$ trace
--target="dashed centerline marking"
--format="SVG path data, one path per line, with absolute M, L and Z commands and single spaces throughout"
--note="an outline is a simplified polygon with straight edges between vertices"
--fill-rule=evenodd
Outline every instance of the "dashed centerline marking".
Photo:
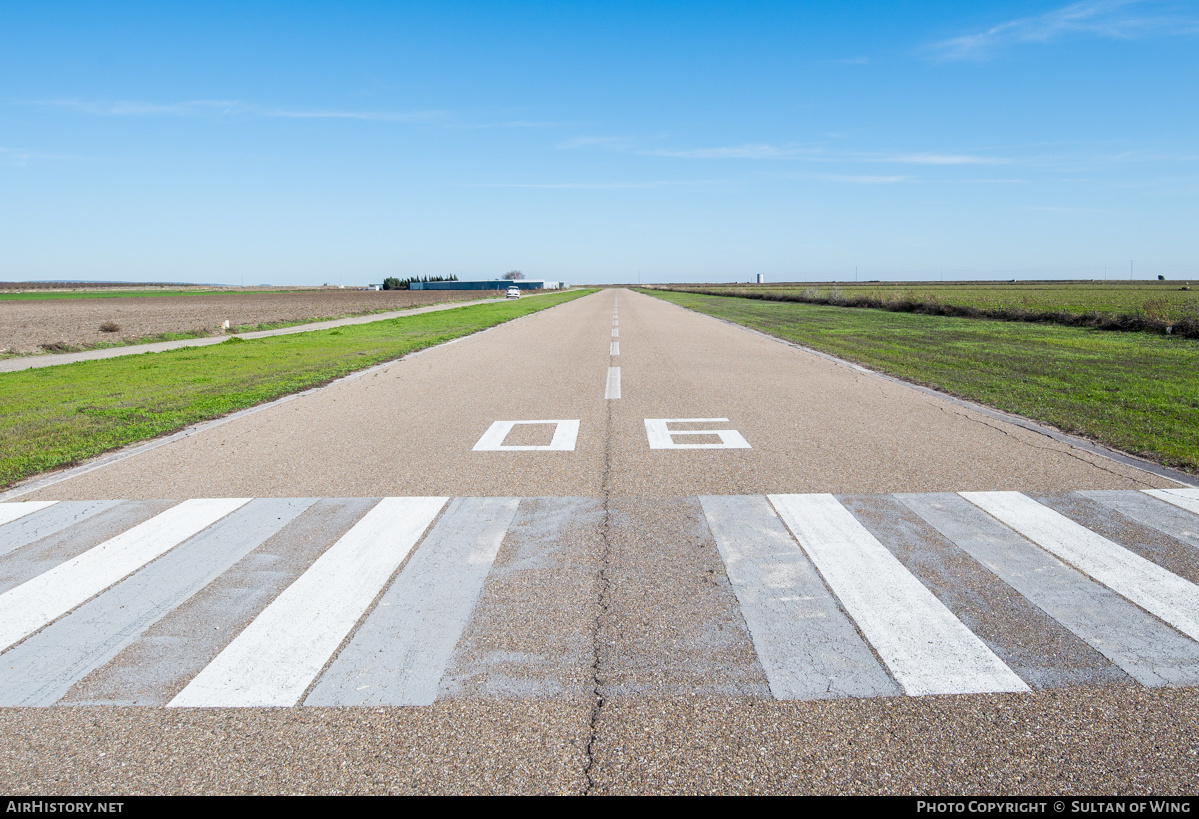
M 621 374 L 620 367 L 609 367 L 607 377 L 605 392 L 605 399 L 621 399 Z
M 617 328 L 613 328 L 611 332 L 611 337 L 615 338 L 619 337 L 619 331 Z
M 610 355 L 615 356 L 620 354 L 620 349 L 618 341 L 613 341 L 610 345 Z

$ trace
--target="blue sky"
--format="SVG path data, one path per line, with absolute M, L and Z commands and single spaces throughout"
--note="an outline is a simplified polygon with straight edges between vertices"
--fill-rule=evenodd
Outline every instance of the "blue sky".
M 450 274 L 483 279 L 517 267 L 530 277 L 584 282 L 771 280 L 872 279 L 1099 277 L 1155 276 L 1199 277 L 1199 3 L 1170 0 L 1083 0 L 1079 2 L 504 3 L 70 4 L 9 1 L 0 12 L 0 281 L 53 278 L 291 284 L 364 283 L 390 276 Z

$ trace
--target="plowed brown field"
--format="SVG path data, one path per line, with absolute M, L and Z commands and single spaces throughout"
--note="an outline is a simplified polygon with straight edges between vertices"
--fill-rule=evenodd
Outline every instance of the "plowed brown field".
M 226 319 L 234 327 L 336 317 L 499 296 L 498 291 L 371 291 L 330 289 L 273 293 L 263 292 L 204 293 L 185 296 L 0 301 L 0 353 L 29 353 L 90 347 L 107 342 L 143 339 L 165 333 L 197 332 L 203 335 L 219 334 Z M 120 329 L 107 332 L 100 329 L 110 322 Z

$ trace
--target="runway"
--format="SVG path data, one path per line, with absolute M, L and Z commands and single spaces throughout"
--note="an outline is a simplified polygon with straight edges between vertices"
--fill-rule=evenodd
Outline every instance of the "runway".
M 1194 723 L 1199 647 L 1199 490 L 846 365 L 629 291 L 603 291 L 91 469 L 0 504 L 0 722 L 8 791 L 149 792 L 906 792 L 1191 791 L 1199 779 Z

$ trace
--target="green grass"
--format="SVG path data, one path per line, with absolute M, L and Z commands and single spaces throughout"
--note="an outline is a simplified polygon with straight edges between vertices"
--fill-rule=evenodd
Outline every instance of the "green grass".
M 1044 317 L 1050 314 L 1096 319 L 1120 316 L 1140 316 L 1163 324 L 1199 323 L 1199 284 L 1199 279 L 1193 283 L 1182 281 L 1097 281 L 918 283 L 815 283 L 671 285 L 666 289 L 765 299 L 872 306 L 888 309 L 909 309 L 918 305 L 935 305 L 969 308 L 982 312 L 1007 313 L 1012 319 L 1024 314 Z
M 318 385 L 347 374 L 577 298 L 593 291 L 583 290 L 515 301 L 476 305 L 327 330 L 249 340 L 234 337 L 218 345 L 76 363 L 0 374 L 0 488 L 40 472 L 67 466 L 94 455 Z
M 1116 333 L 1052 325 L 955 318 L 662 291 L 642 291 L 682 306 L 733 321 L 904 379 L 1040 421 L 1119 449 L 1189 471 L 1199 471 L 1199 346 L 1192 340 L 1138 333 Z

